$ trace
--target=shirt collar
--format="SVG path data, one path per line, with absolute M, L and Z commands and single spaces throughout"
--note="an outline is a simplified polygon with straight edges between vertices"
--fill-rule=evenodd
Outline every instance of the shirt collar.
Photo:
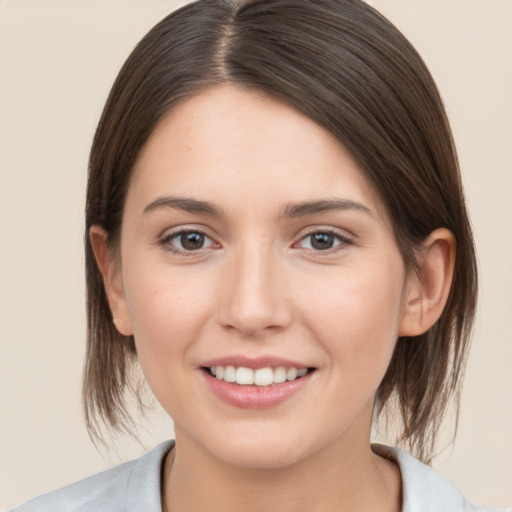
M 464 498 L 460 490 L 447 479 L 409 454 L 397 448 L 376 444 L 372 444 L 373 452 L 396 463 L 400 469 L 402 480 L 402 491 L 403 501 L 402 512 L 461 512 L 472 509 L 470 505 Z
M 400 449 L 378 444 L 373 444 L 372 449 L 374 453 L 397 464 L 401 472 L 403 501 L 402 512 L 460 512 L 472 510 L 471 505 L 466 501 L 458 488 L 447 479 L 436 472 L 431 468 Z M 126 506 L 127 512 L 139 512 L 143 510 L 161 512 L 161 472 L 165 457 L 174 445 L 174 441 L 167 441 L 159 445 L 138 460 L 130 478 L 126 494 L 127 501 Z

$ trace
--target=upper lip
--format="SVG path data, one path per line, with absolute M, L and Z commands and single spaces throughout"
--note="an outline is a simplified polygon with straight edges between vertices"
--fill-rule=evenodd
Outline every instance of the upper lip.
M 311 367 L 309 365 L 289 359 L 274 356 L 266 355 L 255 357 L 250 357 L 242 355 L 231 355 L 207 360 L 200 365 L 201 367 L 224 366 L 244 367 L 254 369 L 269 367 L 275 368 L 280 366 L 289 368 L 293 367 L 299 369 Z

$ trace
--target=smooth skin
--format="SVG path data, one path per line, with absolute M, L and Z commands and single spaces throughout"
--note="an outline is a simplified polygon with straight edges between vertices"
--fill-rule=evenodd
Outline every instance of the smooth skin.
M 417 252 L 420 275 L 407 272 L 384 206 L 347 150 L 330 133 L 299 112 L 263 94 L 227 84 L 209 89 L 182 101 L 162 118 L 138 157 L 126 200 L 119 249 L 109 253 L 103 228 L 93 225 L 90 235 L 118 331 L 134 336 L 139 360 L 149 386 L 175 423 L 176 449 L 167 459 L 162 501 L 166 511 L 222 510 L 227 511 L 399 511 L 401 507 L 401 480 L 398 467 L 371 452 L 370 436 L 374 395 L 386 371 L 399 335 L 413 336 L 423 333 L 437 320 L 447 299 L 453 274 L 455 242 L 448 229 L 436 229 Z M 283 357 L 316 368 L 305 387 L 278 406 L 254 410 L 232 406 L 213 394 L 205 383 L 203 361 L 233 355 Z

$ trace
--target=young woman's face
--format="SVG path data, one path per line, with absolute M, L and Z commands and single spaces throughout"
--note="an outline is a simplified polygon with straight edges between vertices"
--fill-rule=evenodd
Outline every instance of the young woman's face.
M 280 467 L 330 449 L 342 449 L 346 455 L 368 448 L 374 395 L 387 368 L 399 333 L 406 288 L 405 268 L 384 208 L 349 153 L 331 134 L 300 113 L 264 95 L 231 86 L 221 86 L 192 97 L 171 110 L 158 125 L 137 160 L 124 211 L 118 281 L 123 286 L 115 307 L 118 328 L 127 335 L 133 332 L 142 369 L 154 394 L 175 422 L 177 442 L 229 463 L 249 467 Z

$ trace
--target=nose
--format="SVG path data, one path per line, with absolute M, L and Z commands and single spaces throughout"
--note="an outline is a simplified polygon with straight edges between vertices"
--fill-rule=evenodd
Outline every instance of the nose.
M 247 338 L 261 338 L 273 332 L 281 331 L 289 325 L 292 319 L 291 305 L 287 295 L 287 287 L 285 281 L 284 270 L 279 264 L 277 257 L 269 247 L 248 247 L 244 250 L 233 254 L 231 260 L 227 266 L 222 286 L 219 314 L 219 321 L 224 328 L 237 332 Z

